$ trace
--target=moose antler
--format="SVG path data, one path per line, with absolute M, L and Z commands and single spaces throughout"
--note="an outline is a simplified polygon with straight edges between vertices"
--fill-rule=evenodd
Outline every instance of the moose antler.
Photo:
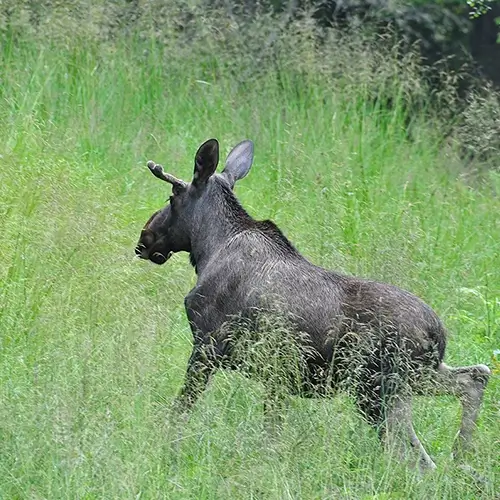
M 163 167 L 159 164 L 157 164 L 151 160 L 147 162 L 147 166 L 153 174 L 156 177 L 173 185 L 174 186 L 178 186 L 184 188 L 188 185 L 185 181 L 178 179 L 170 174 L 164 172 Z

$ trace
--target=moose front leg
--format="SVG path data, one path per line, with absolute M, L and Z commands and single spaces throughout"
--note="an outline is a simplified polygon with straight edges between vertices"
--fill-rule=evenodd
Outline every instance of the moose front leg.
M 211 344 L 195 344 L 188 362 L 184 385 L 176 399 L 175 406 L 179 412 L 188 412 L 206 388 L 211 377 L 218 367 L 219 361 Z
M 184 385 L 176 400 L 175 406 L 178 411 L 185 412 L 191 408 L 205 389 L 211 377 L 220 365 L 224 348 L 224 343 L 215 339 L 212 332 L 217 332 L 222 322 L 221 318 L 217 318 L 216 311 L 211 304 L 206 302 L 206 298 L 209 294 L 196 285 L 185 298 L 185 305 L 186 313 L 193 335 L 193 349 L 188 362 Z

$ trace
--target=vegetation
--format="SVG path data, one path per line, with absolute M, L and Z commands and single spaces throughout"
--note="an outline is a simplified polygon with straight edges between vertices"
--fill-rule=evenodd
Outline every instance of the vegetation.
M 494 0 L 467 0 L 467 4 L 471 10 L 470 15 L 472 18 L 476 18 L 488 12 L 491 8 L 491 4 Z
M 443 138 L 444 122 L 427 104 L 428 89 L 417 58 L 368 35 L 326 33 L 329 42 L 319 47 L 310 17 L 287 23 L 262 11 L 245 25 L 192 5 L 188 14 L 173 2 L 157 13 L 154 2 L 144 2 L 146 11 L 134 31 L 102 21 L 115 4 L 92 2 L 94 11 L 55 10 L 49 22 L 40 16 L 37 28 L 16 9 L 2 29 L 0 60 L 0 291 L 0 498 L 243 498 L 378 498 L 494 498 L 500 488 L 499 438 L 500 384 L 498 373 L 490 382 L 469 462 L 484 478 L 484 483 L 458 469 L 448 456 L 459 419 L 459 403 L 453 398 L 422 398 L 415 407 L 417 430 L 439 469 L 425 480 L 381 452 L 376 434 L 357 415 L 350 400 L 341 395 L 331 400 L 294 400 L 282 414 L 283 426 L 274 436 L 265 431 L 262 414 L 262 386 L 234 373 L 219 373 L 188 421 L 169 422 L 170 403 L 182 383 L 191 338 L 182 299 L 196 279 L 185 255 L 174 256 L 164 268 L 135 260 L 133 250 L 143 225 L 152 212 L 163 205 L 169 193 L 143 166 L 148 158 L 163 163 L 177 176 L 190 179 L 194 149 L 207 137 L 218 137 L 226 152 L 243 137 L 255 140 L 256 158 L 251 174 L 237 186 L 237 194 L 252 216 L 273 219 L 308 258 L 323 266 L 395 283 L 414 292 L 436 308 L 450 329 L 447 359 L 450 364 L 489 363 L 500 344 L 500 177 L 493 159 L 474 158 L 464 165 L 457 129 Z M 476 96 L 467 126 L 476 132 L 474 147 L 484 146 L 480 126 L 487 118 Z M 453 117 L 453 74 L 442 97 Z M 485 91 L 494 118 L 498 101 L 491 91 Z

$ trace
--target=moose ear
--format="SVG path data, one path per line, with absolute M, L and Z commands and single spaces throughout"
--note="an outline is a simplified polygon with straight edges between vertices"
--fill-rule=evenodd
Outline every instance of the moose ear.
M 234 147 L 231 152 L 230 152 L 226 161 L 225 167 L 222 173 L 226 178 L 232 189 L 237 181 L 245 177 L 248 173 L 252 165 L 254 150 L 253 142 L 249 140 L 245 140 Z
M 195 164 L 192 185 L 199 186 L 205 184 L 214 173 L 217 167 L 219 159 L 219 142 L 215 139 L 210 139 L 201 145 L 196 154 L 195 159 Z

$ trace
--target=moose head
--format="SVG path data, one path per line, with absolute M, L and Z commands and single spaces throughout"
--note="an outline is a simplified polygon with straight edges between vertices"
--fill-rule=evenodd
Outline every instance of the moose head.
M 165 263 L 173 253 L 183 251 L 193 253 L 193 241 L 199 233 L 200 228 L 206 224 L 214 225 L 222 221 L 217 216 L 224 207 L 220 202 L 225 191 L 233 189 L 236 182 L 246 176 L 253 162 L 253 143 L 247 139 L 233 148 L 227 158 L 225 167 L 220 174 L 215 174 L 219 159 L 219 142 L 215 139 L 209 139 L 200 146 L 196 154 L 192 181 L 188 183 L 164 172 L 163 167 L 152 161 L 147 162 L 148 169 L 158 178 L 172 185 L 172 193 L 166 206 L 152 215 L 143 228 L 135 252 L 139 257 L 160 265 Z

